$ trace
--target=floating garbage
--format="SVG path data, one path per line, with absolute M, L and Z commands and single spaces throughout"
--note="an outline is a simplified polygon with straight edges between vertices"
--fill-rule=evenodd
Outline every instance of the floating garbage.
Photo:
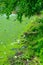
M 14 58 L 17 58 L 17 56 L 14 56 Z

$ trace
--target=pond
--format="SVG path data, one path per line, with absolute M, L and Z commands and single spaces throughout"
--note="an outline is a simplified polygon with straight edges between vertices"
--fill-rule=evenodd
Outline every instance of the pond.
M 1 64 L 2 65 L 3 61 L 4 60 L 5 60 L 7 55 L 11 54 L 15 54 L 12 52 L 16 51 L 14 47 L 14 45 L 17 47 L 15 44 L 17 40 L 18 45 L 19 44 L 20 40 L 19 39 L 21 35 L 22 33 L 23 35 L 23 31 L 24 32 L 26 27 L 28 23 L 28 18 L 24 18 L 24 16 L 22 21 L 24 22 L 21 23 L 17 20 L 15 15 L 10 15 L 10 18 L 8 19 L 6 19 L 6 15 L 5 14 L 1 16 L 0 14 L 0 60 Z M 5 58 L 1 59 L 3 56 Z M 14 44 L 14 42 L 15 42 L 15 43 Z M 20 46 L 18 46 L 18 47 L 19 47 Z M 1 60 L 2 60 L 2 61 L 1 62 Z

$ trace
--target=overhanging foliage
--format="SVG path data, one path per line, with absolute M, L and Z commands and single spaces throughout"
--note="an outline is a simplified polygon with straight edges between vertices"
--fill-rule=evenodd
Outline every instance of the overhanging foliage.
M 43 8 L 43 0 L 0 0 L 0 13 L 6 13 L 8 19 L 9 17 L 9 16 L 12 12 L 13 11 L 17 12 L 15 13 L 19 15 L 18 16 L 17 18 L 21 21 L 23 13 L 25 16 L 30 16 L 35 14 L 38 13 L 39 15 L 41 9 L 42 11 Z

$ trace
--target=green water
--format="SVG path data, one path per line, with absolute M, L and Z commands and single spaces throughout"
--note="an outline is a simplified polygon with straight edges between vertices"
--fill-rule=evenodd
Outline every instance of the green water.
M 4 65 L 2 64 L 7 65 L 9 65 L 9 63 L 5 61 L 7 61 L 7 56 L 14 54 L 16 51 L 17 50 L 14 51 L 10 49 L 17 47 L 19 48 L 21 45 L 18 45 L 14 44 L 15 41 L 19 39 L 20 35 L 24 33 L 22 32 L 24 32 L 26 27 L 28 23 L 28 18 L 23 17 L 23 20 L 21 24 L 16 18 L 16 16 L 13 16 L 11 17 L 7 20 L 5 16 L 0 16 L 0 65 Z M 15 19 L 16 19 L 16 20 L 15 21 Z
M 24 30 L 26 25 L 28 24 L 26 24 L 27 22 L 26 18 L 21 24 L 17 19 L 15 22 L 15 16 L 10 17 L 8 21 L 6 18 L 7 17 L 1 16 L 0 17 L 0 43 L 2 41 L 4 43 L 9 43 L 14 42 L 14 40 L 18 38 L 21 34 L 21 32 L 22 34 Z

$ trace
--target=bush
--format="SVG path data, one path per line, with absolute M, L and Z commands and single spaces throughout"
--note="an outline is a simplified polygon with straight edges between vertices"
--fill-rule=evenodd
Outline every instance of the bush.
M 38 15 L 43 8 L 43 0 L 11 0 L 5 1 L 7 0 L 4 0 L 0 1 L 0 10 L 1 8 L 0 13 L 6 13 L 6 14 L 8 17 L 6 18 L 9 18 L 9 16 L 12 12 L 12 11 L 16 11 L 16 12 L 18 15 L 18 17 L 17 17 L 20 21 L 22 19 L 22 15 L 29 16 L 36 14 L 37 13 Z
M 28 32 L 27 30 L 22 36 L 24 37 L 19 38 L 21 39 L 20 45 L 22 45 L 18 52 L 14 54 L 16 55 L 14 57 L 13 55 L 14 62 L 12 59 L 11 61 L 12 57 L 10 60 L 11 60 L 10 64 L 12 62 L 16 64 L 14 65 L 25 65 L 25 64 L 29 65 L 27 64 L 32 65 L 43 65 L 43 59 L 42 61 L 43 57 L 43 19 L 38 19 L 37 22 L 32 22 L 29 29 L 28 28 Z M 31 26 L 32 26 L 32 27 L 31 28 Z M 24 35 L 25 35 L 26 36 L 24 36 Z M 15 57 L 16 56 L 16 59 Z

